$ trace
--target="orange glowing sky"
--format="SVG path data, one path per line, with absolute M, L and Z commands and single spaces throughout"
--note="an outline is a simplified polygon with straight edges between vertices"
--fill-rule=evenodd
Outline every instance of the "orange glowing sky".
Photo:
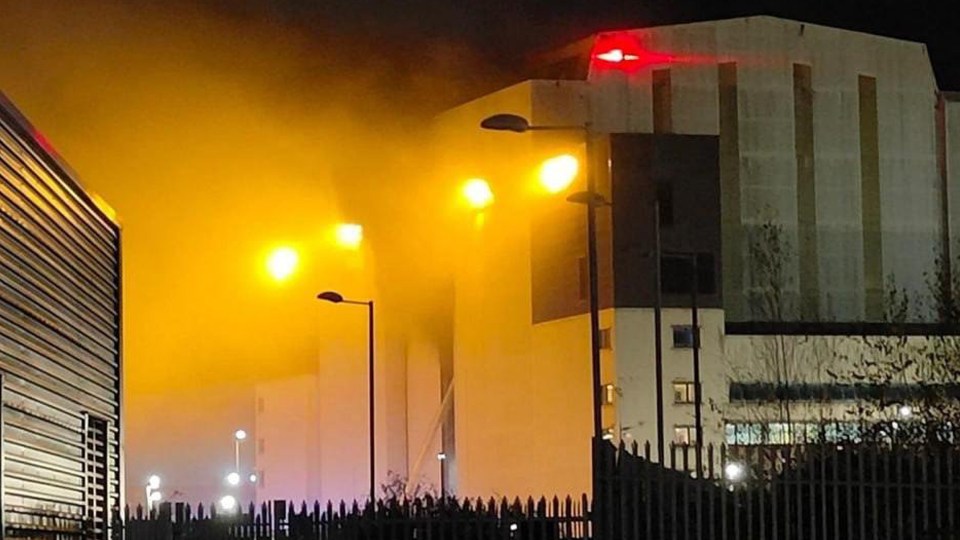
M 313 295 L 330 287 L 357 296 L 375 296 L 371 249 L 379 231 L 403 218 L 403 170 L 415 163 L 416 134 L 402 124 L 402 115 L 379 93 L 383 83 L 369 70 L 352 69 L 313 38 L 286 29 L 237 18 L 213 16 L 195 7 L 170 9 L 168 3 L 80 2 L 36 3 L 0 0 L 0 88 L 47 137 L 88 188 L 104 198 L 118 213 L 123 230 L 125 395 L 127 478 L 133 484 L 159 466 L 191 498 L 211 497 L 199 484 L 216 482 L 222 463 L 232 455 L 232 430 L 252 424 L 252 385 L 256 381 L 313 371 L 331 340 L 344 345 L 339 360 L 354 366 L 345 373 L 345 386 L 363 381 L 364 330 L 360 320 L 319 305 Z M 297 272 L 281 285 L 269 278 L 265 263 L 270 250 L 285 244 L 299 252 Z M 339 250 L 330 242 L 339 221 L 364 223 L 364 246 L 357 250 Z

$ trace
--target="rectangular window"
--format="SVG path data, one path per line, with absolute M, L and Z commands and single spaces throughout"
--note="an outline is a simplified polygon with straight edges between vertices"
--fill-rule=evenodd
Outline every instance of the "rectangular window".
M 692 256 L 664 254 L 661 258 L 661 289 L 664 294 L 685 294 L 689 295 L 693 287 L 692 262 Z M 716 294 L 715 260 L 712 253 L 696 253 L 697 273 L 697 288 L 700 294 Z
M 673 348 L 693 348 L 694 344 L 694 334 L 692 326 L 688 325 L 676 325 L 672 327 L 673 339 Z
M 612 384 L 604 384 L 603 387 L 603 405 L 613 405 L 615 400 L 616 394 L 616 387 Z
M 685 381 L 678 381 L 673 383 L 674 404 L 687 404 L 694 403 L 695 399 L 695 385 L 693 382 Z
M 687 446 L 696 444 L 696 429 L 694 426 L 686 425 L 677 426 L 675 425 L 673 443 L 677 445 Z

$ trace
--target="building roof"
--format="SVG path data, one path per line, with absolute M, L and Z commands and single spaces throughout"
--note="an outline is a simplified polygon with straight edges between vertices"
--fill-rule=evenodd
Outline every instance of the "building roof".
M 63 159 L 41 132 L 33 126 L 6 95 L 0 92 L 0 126 L 6 129 L 17 138 L 19 143 L 29 150 L 35 159 L 43 164 L 53 172 L 53 176 L 63 183 L 67 189 L 86 204 L 90 205 L 106 222 L 115 227 L 120 225 L 115 210 L 100 197 L 84 187 L 77 174 Z
M 560 47 L 532 54 L 527 59 L 525 72 L 529 79 L 542 79 L 585 80 L 588 74 L 592 51 L 597 41 L 603 37 L 618 34 L 627 34 L 666 29 L 694 29 L 698 27 L 718 26 L 755 21 L 766 22 L 792 23 L 798 25 L 801 31 L 808 27 L 818 28 L 827 31 L 863 36 L 881 40 L 886 40 L 919 46 L 924 46 L 921 43 L 846 29 L 814 24 L 796 20 L 764 15 L 753 16 L 636 28 L 597 32 L 586 37 Z

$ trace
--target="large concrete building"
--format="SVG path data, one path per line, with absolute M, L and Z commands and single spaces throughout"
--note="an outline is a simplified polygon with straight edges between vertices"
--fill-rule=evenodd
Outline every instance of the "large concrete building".
M 860 353 L 855 336 L 889 334 L 887 295 L 896 290 L 914 300 L 905 314 L 908 331 L 919 336 L 946 331 L 929 301 L 927 277 L 948 268 L 958 247 L 958 107 L 952 94 L 939 92 L 924 45 L 770 17 L 753 17 L 600 34 L 540 59 L 539 77 L 482 97 L 442 114 L 438 121 L 439 176 L 449 184 L 480 176 L 491 184 L 495 200 L 465 237 L 461 262 L 455 270 L 454 346 L 456 491 L 468 495 L 574 492 L 589 490 L 590 366 L 586 277 L 586 233 L 583 207 L 534 189 L 533 171 L 544 158 L 563 152 L 584 156 L 584 130 L 515 133 L 481 131 L 480 120 L 497 113 L 521 114 L 537 126 L 586 126 L 593 150 L 588 164 L 610 206 L 598 210 L 603 383 L 608 388 L 602 421 L 613 439 L 657 440 L 654 335 L 654 201 L 659 201 L 662 246 L 664 435 L 668 442 L 689 443 L 693 435 L 689 256 L 697 257 L 705 440 L 743 444 L 782 442 L 811 423 L 846 421 L 850 397 L 794 396 L 789 426 L 764 404 L 757 390 L 779 384 L 778 365 L 816 396 L 839 394 L 848 385 L 841 379 L 827 381 L 824 373 L 841 371 Z
M 121 448 L 121 395 L 120 232 L 110 208 L 87 193 L 38 131 L 0 94 L 0 400 L 0 537 L 55 538 L 110 538 L 111 519 L 122 503 Z
M 928 301 L 927 276 L 948 270 L 960 247 L 960 101 L 938 89 L 924 45 L 770 17 L 753 17 L 599 34 L 534 60 L 529 79 L 447 111 L 435 120 L 435 172 L 416 186 L 424 201 L 448 201 L 468 179 L 483 178 L 491 186 L 494 202 L 483 210 L 423 202 L 422 213 L 435 221 L 437 250 L 447 256 L 452 285 L 437 284 L 452 296 L 428 317 L 412 318 L 403 333 L 377 336 L 378 358 L 386 358 L 377 375 L 378 483 L 388 471 L 465 496 L 519 496 L 590 491 L 591 377 L 585 211 L 564 198 L 585 188 L 586 166 L 611 206 L 598 209 L 603 427 L 614 441 L 657 440 L 654 334 L 655 266 L 654 201 L 659 201 L 662 251 L 663 435 L 667 442 L 690 443 L 694 436 L 690 261 L 696 259 L 705 441 L 738 444 L 775 444 L 799 440 L 826 423 L 844 426 L 857 399 L 845 372 L 866 352 L 857 336 L 890 334 L 887 295 L 892 291 L 913 299 L 897 324 L 920 340 L 951 331 Z M 356 383 L 356 401 L 330 402 L 331 385 L 344 384 L 347 375 L 321 370 L 316 377 L 264 385 L 259 390 L 258 427 L 266 441 L 256 460 L 266 479 L 259 496 L 363 497 L 366 478 L 362 430 L 325 427 L 342 418 L 344 427 L 363 425 L 362 386 Z M 547 194 L 536 182 L 537 167 L 557 153 L 578 156 L 582 174 L 563 193 Z M 521 134 L 480 130 L 480 121 L 499 112 L 522 115 L 534 125 L 572 127 Z M 787 379 L 793 387 L 786 404 L 768 399 Z M 296 477 L 283 469 L 304 462 L 310 474 Z M 318 437 L 297 434 L 315 423 L 323 426 Z

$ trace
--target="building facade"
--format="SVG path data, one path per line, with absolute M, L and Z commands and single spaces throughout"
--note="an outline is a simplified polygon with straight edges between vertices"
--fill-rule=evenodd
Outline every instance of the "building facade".
M 564 201 L 567 194 L 585 188 L 583 173 L 565 194 L 548 195 L 535 187 L 535 169 L 543 159 L 563 152 L 578 155 L 611 205 L 598 210 L 599 271 L 602 339 L 603 425 L 613 440 L 657 440 L 654 315 L 657 227 L 661 246 L 663 437 L 669 442 L 688 445 L 694 437 L 691 296 L 696 282 L 705 441 L 747 444 L 792 440 L 809 426 L 851 422 L 850 370 L 864 354 L 862 337 L 907 332 L 917 341 L 955 333 L 933 302 L 930 277 L 951 270 L 957 252 L 958 118 L 956 95 L 938 90 L 924 45 L 770 17 L 743 18 L 600 34 L 540 59 L 535 78 L 447 111 L 437 119 L 438 185 L 481 176 L 490 183 L 496 202 L 463 224 L 455 277 L 454 340 L 456 486 L 466 496 L 589 492 L 591 403 L 585 219 L 583 207 Z M 497 113 L 519 114 L 536 126 L 579 126 L 587 128 L 520 133 L 481 131 L 480 121 Z M 782 398 L 782 386 L 792 386 L 795 392 Z
M 0 515 L 4 536 L 109 538 L 112 515 L 122 504 L 121 446 L 121 304 L 120 229 L 110 209 L 87 193 L 41 135 L 0 94 L 0 328 L 0 426 L 3 432 L 0 441 Z

